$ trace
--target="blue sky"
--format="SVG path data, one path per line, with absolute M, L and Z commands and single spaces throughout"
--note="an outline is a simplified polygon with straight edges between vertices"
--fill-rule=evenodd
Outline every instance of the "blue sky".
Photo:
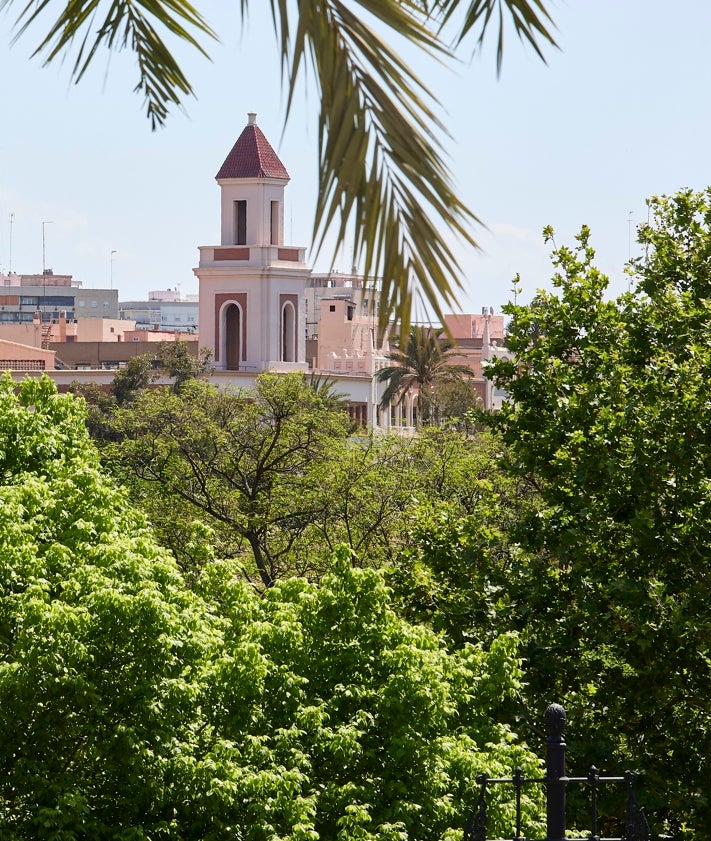
M 514 274 L 521 274 L 524 299 L 550 283 L 551 267 L 540 230 L 550 223 L 559 243 L 569 242 L 582 224 L 590 225 L 600 267 L 610 275 L 613 294 L 625 289 L 624 261 L 636 253 L 634 226 L 646 219 L 645 197 L 689 187 L 701 190 L 710 184 L 711 90 L 711 4 L 704 0 L 681 0 L 672 7 L 660 0 L 559 0 L 550 4 L 560 50 L 547 49 L 547 66 L 509 34 L 501 78 L 497 80 L 493 49 L 473 57 L 465 45 L 460 66 L 449 70 L 418 59 L 416 69 L 440 100 L 442 117 L 452 137 L 445 144 L 458 193 L 485 224 L 473 229 L 482 251 L 455 245 L 463 276 L 462 310 L 477 312 L 483 306 L 499 308 L 509 298 Z M 252 4 L 252 14 L 243 32 L 236 3 L 213 3 L 200 7 L 222 38 L 210 48 L 211 62 L 179 49 L 197 96 L 170 117 L 166 128 L 152 133 L 139 97 L 132 93 L 136 74 L 129 55 L 103 56 L 78 87 L 69 83 L 69 63 L 45 68 L 29 57 L 42 32 L 36 27 L 10 48 L 12 13 L 0 16 L 1 139 L 0 144 L 0 267 L 7 272 L 10 258 L 9 215 L 13 212 L 12 269 L 23 274 L 42 270 L 42 222 L 46 221 L 46 265 L 91 287 L 109 286 L 113 263 L 113 282 L 123 300 L 145 296 L 148 290 L 179 287 L 183 293 L 196 292 L 197 247 L 219 242 L 219 190 L 213 178 L 252 111 L 293 177 L 286 193 L 286 239 L 295 245 L 310 245 L 316 182 L 317 99 L 307 84 L 301 87 L 286 131 L 279 59 L 266 4 Z M 350 269 L 351 254 L 337 254 L 335 268 Z M 328 268 L 327 254 L 315 267 Z

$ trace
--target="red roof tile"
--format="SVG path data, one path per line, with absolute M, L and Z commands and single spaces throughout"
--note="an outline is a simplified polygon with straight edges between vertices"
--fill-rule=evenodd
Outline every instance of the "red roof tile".
M 254 115 L 250 115 L 250 121 L 241 134 L 219 170 L 216 179 L 241 178 L 271 178 L 290 179 L 289 174 L 260 129 L 256 124 Z

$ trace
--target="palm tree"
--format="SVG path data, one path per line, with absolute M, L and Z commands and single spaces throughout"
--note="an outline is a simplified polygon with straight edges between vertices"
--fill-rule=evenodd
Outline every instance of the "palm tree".
M 338 386 L 337 380 L 330 375 L 318 374 L 312 372 L 307 381 L 309 386 L 322 402 L 325 407 L 330 409 L 347 410 L 350 402 L 350 398 L 348 394 L 337 390 Z
M 379 382 L 388 382 L 380 402 L 380 409 L 386 408 L 393 402 L 398 405 L 408 395 L 417 389 L 421 420 L 433 420 L 437 417 L 435 394 L 435 385 L 471 377 L 475 374 L 469 366 L 453 361 L 457 351 L 452 341 L 445 336 L 442 330 L 420 325 L 411 325 L 405 341 L 400 338 L 394 341 L 399 346 L 386 357 L 394 363 L 381 369 L 374 374 Z
M 438 100 L 402 59 L 400 50 L 389 42 L 403 39 L 439 61 L 455 60 L 454 50 L 473 37 L 478 48 L 489 29 L 498 23 L 497 68 L 502 62 L 505 13 L 509 13 L 514 32 L 543 58 L 542 46 L 555 45 L 550 29 L 551 19 L 543 0 L 371 0 L 310 0 L 296 4 L 274 0 L 270 2 L 287 94 L 287 119 L 301 68 L 309 63 L 320 104 L 318 147 L 320 180 L 313 236 L 318 250 L 331 230 L 335 233 L 333 253 L 338 253 L 352 230 L 354 234 L 353 256 L 368 279 L 381 278 L 380 327 L 384 327 L 393 315 L 406 335 L 413 298 L 422 297 L 441 320 L 444 307 L 452 308 L 461 285 L 460 272 L 450 244 L 452 237 L 476 247 L 470 228 L 477 219 L 455 194 L 440 138 L 446 131 L 436 114 Z M 170 110 L 193 91 L 166 40 L 167 35 L 179 47 L 182 41 L 207 56 L 203 42 L 218 37 L 190 0 L 116 0 L 105 5 L 98 0 L 68 0 L 33 53 L 48 62 L 73 58 L 71 76 L 78 83 L 102 47 L 111 50 L 131 49 L 140 72 L 135 90 L 144 96 L 147 114 L 154 129 L 164 123 Z M 57 0 L 0 0 L 0 10 L 19 4 L 16 38 L 57 9 Z M 242 18 L 248 16 L 249 0 L 240 0 Z

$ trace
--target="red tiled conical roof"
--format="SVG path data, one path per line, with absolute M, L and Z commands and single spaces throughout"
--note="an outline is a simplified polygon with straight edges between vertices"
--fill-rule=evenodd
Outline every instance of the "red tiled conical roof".
M 216 180 L 234 178 L 271 178 L 290 179 L 289 174 L 262 132 L 256 124 L 256 115 L 250 112 L 248 125 L 244 129 L 216 175 Z

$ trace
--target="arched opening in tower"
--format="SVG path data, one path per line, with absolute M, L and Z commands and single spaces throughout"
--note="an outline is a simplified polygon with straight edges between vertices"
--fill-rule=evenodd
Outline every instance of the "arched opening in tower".
M 281 328 L 282 349 L 281 357 L 283 362 L 296 362 L 296 321 L 294 305 L 290 302 L 286 302 L 282 308 L 281 323 Z
M 230 304 L 226 309 L 225 314 L 225 368 L 228 370 L 239 370 L 241 359 L 240 355 L 242 322 L 241 321 L 241 311 L 238 305 L 234 304 Z

